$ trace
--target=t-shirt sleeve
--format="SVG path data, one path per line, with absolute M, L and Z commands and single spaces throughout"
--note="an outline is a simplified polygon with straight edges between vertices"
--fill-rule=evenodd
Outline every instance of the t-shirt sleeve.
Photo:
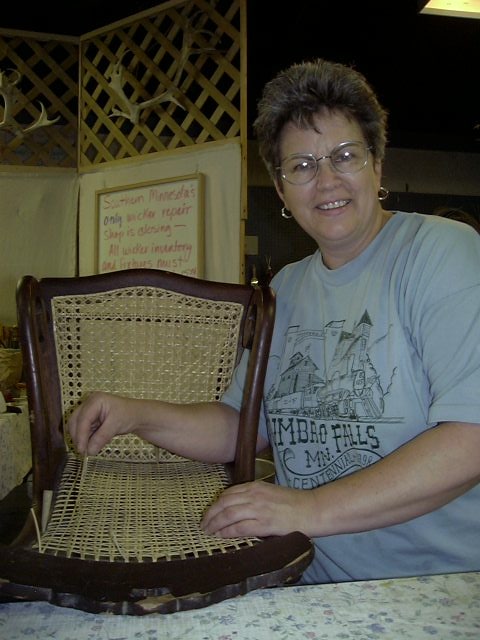
M 221 399 L 222 402 L 232 407 L 238 411 L 240 410 L 242 402 L 243 390 L 245 382 L 248 363 L 248 359 L 250 354 L 249 350 L 244 350 L 239 363 L 235 369 L 233 374 L 231 383 Z
M 221 401 L 239 411 L 241 407 L 244 387 L 246 376 L 248 363 L 249 351 L 245 350 L 242 355 L 241 359 L 234 371 L 231 383 L 221 399 Z M 264 440 L 268 441 L 268 429 L 267 431 L 264 409 L 264 403 L 262 402 L 260 411 L 258 433 Z
M 480 236 L 470 228 L 457 228 L 456 233 L 448 234 L 448 241 L 439 238 L 431 243 L 431 250 L 414 285 L 413 298 L 411 302 L 413 335 L 429 380 L 431 396 L 429 422 L 458 421 L 480 423 Z

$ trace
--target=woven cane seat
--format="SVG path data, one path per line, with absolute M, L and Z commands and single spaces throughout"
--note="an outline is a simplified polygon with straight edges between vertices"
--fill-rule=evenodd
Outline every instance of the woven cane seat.
M 256 431 L 274 315 L 273 296 L 270 289 L 215 283 L 155 270 L 130 270 L 95 276 L 37 280 L 29 275 L 22 280 L 17 292 L 19 322 L 31 415 L 34 487 L 31 514 L 20 537 L 10 547 L 0 547 L 0 599 L 45 599 L 55 604 L 93 611 L 139 614 L 197 608 L 256 588 L 295 581 L 311 560 L 311 542 L 300 533 L 272 539 L 244 538 L 222 539 L 204 534 L 199 524 L 206 509 L 230 483 L 254 480 Z M 100 390 L 125 396 L 182 403 L 219 400 L 229 384 L 244 347 L 249 349 L 250 357 L 235 460 L 231 465 L 209 464 L 191 460 L 155 446 L 134 435 L 116 436 L 97 456 L 83 457 L 76 454 L 65 426 L 69 416 L 90 391 Z

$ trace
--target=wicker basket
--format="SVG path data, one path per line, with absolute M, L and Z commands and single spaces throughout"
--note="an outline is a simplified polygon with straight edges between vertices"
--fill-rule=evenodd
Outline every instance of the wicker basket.
M 21 380 L 22 372 L 22 360 L 21 351 L 18 349 L 12 349 L 0 348 L 0 390 L 3 394 L 15 386 Z

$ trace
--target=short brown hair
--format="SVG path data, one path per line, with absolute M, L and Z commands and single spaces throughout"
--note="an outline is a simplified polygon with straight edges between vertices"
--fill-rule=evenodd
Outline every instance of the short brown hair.
M 361 128 L 366 141 L 376 159 L 383 160 L 385 151 L 387 122 L 387 112 L 380 104 L 375 93 L 363 75 L 351 67 L 321 59 L 317 59 L 292 65 L 266 84 L 258 106 L 258 115 L 253 126 L 259 145 L 259 152 L 271 176 L 275 178 L 275 169 L 280 163 L 280 135 L 284 126 L 289 122 L 303 128 L 312 126 L 314 118 L 321 110 L 339 111 L 348 118 L 357 122 Z

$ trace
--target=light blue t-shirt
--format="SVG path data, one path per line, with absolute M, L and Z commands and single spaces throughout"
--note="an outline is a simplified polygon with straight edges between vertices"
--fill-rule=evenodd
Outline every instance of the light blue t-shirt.
M 438 217 L 397 211 L 367 249 L 357 258 L 340 268 L 331 271 L 324 266 L 319 252 L 282 269 L 271 283 L 277 295 L 277 312 L 264 393 L 260 432 L 273 448 L 278 484 L 307 491 L 372 464 L 424 431 L 446 420 L 480 423 L 480 236 L 469 226 Z M 302 578 L 306 584 L 480 570 L 480 485 L 476 487 L 436 511 L 395 526 L 360 533 L 314 538 L 316 557 Z M 239 408 L 245 370 L 243 360 L 223 401 Z

